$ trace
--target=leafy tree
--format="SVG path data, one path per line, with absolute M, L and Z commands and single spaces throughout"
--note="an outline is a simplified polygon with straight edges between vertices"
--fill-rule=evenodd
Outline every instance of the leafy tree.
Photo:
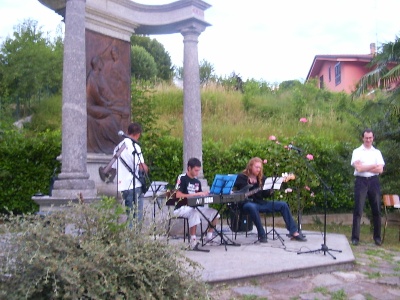
M 209 62 L 204 59 L 200 62 L 200 83 L 202 84 L 206 84 L 213 80 L 215 78 L 214 71 L 214 66 Z
M 303 84 L 298 80 L 287 80 L 289 81 L 284 81 L 279 84 L 279 89 L 282 90 L 289 90 L 298 87 L 299 87 Z
M 131 46 L 140 46 L 144 48 L 153 58 L 157 68 L 157 72 L 156 76 L 162 80 L 171 81 L 173 74 L 173 69 L 170 56 L 165 50 L 164 46 L 155 39 L 152 39 L 146 36 L 136 35 L 131 35 Z M 146 75 L 142 74 L 141 78 L 145 77 L 149 77 Z
M 13 37 L 7 37 L 0 47 L 0 96 L 4 104 L 16 103 L 16 115 L 19 117 L 21 109 L 26 110 L 30 108 L 32 99 L 40 99 L 43 93 L 52 94 L 59 92 L 61 88 L 63 47 L 61 37 L 57 37 L 54 43 L 48 38 L 38 25 L 37 21 L 27 19 L 20 24 L 14 27 Z
M 131 46 L 131 73 L 132 77 L 136 79 L 147 80 L 155 79 L 157 75 L 157 66 L 153 58 L 143 47 L 139 46 Z
M 211 81 L 216 81 L 216 77 L 214 73 L 214 67 L 211 63 L 204 59 L 199 63 L 199 66 L 200 84 L 206 84 L 210 82 Z M 175 76 L 180 79 L 183 79 L 183 67 L 175 67 Z
M 381 50 L 374 58 L 369 65 L 370 67 L 374 67 L 373 70 L 368 73 L 362 77 L 358 85 L 355 95 L 358 96 L 367 92 L 370 87 L 383 89 L 390 88 L 393 83 L 400 81 L 400 37 L 396 37 L 394 42 L 384 43 L 381 48 Z M 394 88 L 398 90 L 400 86 L 399 84 Z

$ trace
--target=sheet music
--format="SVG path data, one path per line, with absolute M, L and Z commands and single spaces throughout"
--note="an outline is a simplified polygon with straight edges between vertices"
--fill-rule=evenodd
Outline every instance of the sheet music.
M 263 189 L 264 190 L 268 190 L 272 188 L 272 185 L 274 190 L 279 190 L 281 187 L 281 183 L 282 185 L 284 177 L 267 177 L 264 184 Z M 274 182 L 275 180 L 275 184 Z
M 166 193 L 168 182 L 157 181 L 153 181 L 146 192 L 143 197 L 153 197 L 153 191 L 157 191 L 155 195 L 158 196 L 160 196 Z

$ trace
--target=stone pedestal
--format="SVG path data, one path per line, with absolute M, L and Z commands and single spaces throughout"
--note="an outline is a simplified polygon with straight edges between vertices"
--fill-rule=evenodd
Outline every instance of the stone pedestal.
M 120 198 L 120 194 L 117 190 L 117 177 L 114 178 L 112 182 L 105 182 L 100 178 L 99 171 L 99 167 L 107 167 L 111 160 L 113 156 L 104 154 L 92 153 L 87 153 L 87 170 L 90 176 L 90 178 L 95 184 L 98 196 L 108 196 L 118 198 Z
M 184 111 L 185 116 L 184 125 L 184 170 L 189 157 L 198 157 L 202 162 L 202 145 L 200 88 L 197 46 L 199 36 L 210 24 L 204 20 L 204 11 L 208 9 L 210 5 L 200 0 L 177 1 L 166 5 L 145 5 L 126 0 L 39 0 L 40 2 L 63 16 L 65 21 L 64 57 L 63 68 L 62 111 L 62 170 L 55 182 L 52 197 L 32 197 L 44 210 L 51 204 L 58 206 L 82 198 L 86 201 L 94 201 L 98 195 L 117 195 L 116 183 L 106 183 L 101 180 L 98 173 L 99 167 L 107 164 L 111 157 L 104 155 L 87 155 L 87 113 L 86 90 L 86 50 L 85 29 L 116 39 L 129 42 L 131 34 L 154 34 L 181 33 L 184 38 Z M 199 178 L 203 177 L 201 173 Z

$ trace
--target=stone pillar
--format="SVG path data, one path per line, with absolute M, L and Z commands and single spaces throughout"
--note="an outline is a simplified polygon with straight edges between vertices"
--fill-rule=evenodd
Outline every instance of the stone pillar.
M 63 72 L 62 103 L 62 167 L 61 172 L 54 184 L 54 189 L 52 195 L 55 198 L 62 198 L 77 199 L 81 193 L 84 198 L 93 198 L 97 195 L 94 182 L 90 180 L 87 171 L 87 124 L 86 95 L 86 76 L 85 31 L 85 12 L 86 0 L 66 0 L 65 27 L 64 51 Z
M 184 132 L 183 149 L 183 172 L 186 172 L 187 163 L 190 157 L 195 157 L 202 161 L 202 121 L 201 106 L 200 83 L 199 65 L 198 58 L 198 37 L 205 28 L 202 26 L 195 24 L 191 24 L 191 26 L 186 27 L 181 30 L 181 34 L 183 35 L 184 50 L 183 73 L 183 93 L 184 97 L 183 102 L 183 128 Z M 203 171 L 201 171 L 198 178 L 203 178 Z

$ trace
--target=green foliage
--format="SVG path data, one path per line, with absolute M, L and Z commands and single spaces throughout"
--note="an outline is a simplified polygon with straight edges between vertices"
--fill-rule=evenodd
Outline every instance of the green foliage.
M 215 70 L 213 65 L 209 62 L 204 59 L 199 63 L 200 68 L 199 73 L 200 71 L 200 84 L 206 84 L 212 81 L 215 77 L 214 72 Z
M 344 290 L 342 289 L 341 289 L 337 291 L 332 293 L 332 295 L 331 299 L 334 300 L 344 300 L 348 299 L 348 298 Z
M 238 91 L 243 92 L 243 82 L 239 74 L 237 74 L 234 72 L 232 72 L 229 76 L 219 77 L 217 79 L 217 83 L 222 86 L 225 90 L 226 91 Z
M 0 136 L 0 155 L 1 159 L 0 166 L 0 200 L 1 198 L 0 213 L 9 210 L 15 213 L 32 212 L 37 211 L 37 206 L 31 198 L 35 193 L 40 192 L 44 194 L 48 194 L 50 184 L 50 180 L 55 168 L 59 167 L 59 162 L 55 159 L 61 152 L 61 139 L 59 131 L 40 133 L 36 135 L 30 132 L 24 131 L 20 132 L 11 130 L 2 132 Z
M 172 184 L 174 184 L 178 175 L 183 172 L 183 144 L 182 140 L 177 138 L 166 135 L 162 136 L 154 137 L 151 139 L 143 138 L 143 152 L 147 163 L 150 169 L 150 176 L 153 180 L 166 181 Z
M 207 60 L 203 59 L 199 64 L 199 70 L 200 84 L 203 85 L 216 81 L 216 78 L 214 66 L 209 62 Z M 179 79 L 183 80 L 183 67 L 175 67 L 175 76 Z
M 60 94 L 57 94 L 43 100 L 39 103 L 33 107 L 33 112 L 31 123 L 24 124 L 24 128 L 30 129 L 36 132 L 43 132 L 49 130 L 51 131 L 60 129 L 62 110 L 62 98 Z
M 323 212 L 325 203 L 325 193 L 327 193 L 328 212 L 349 212 L 353 206 L 353 170 L 350 165 L 351 151 L 353 147 L 345 143 L 325 144 L 324 138 L 314 138 L 305 143 L 305 138 L 297 138 L 305 151 L 300 155 L 294 151 L 288 151 L 287 146 L 290 140 L 283 140 L 278 143 L 271 141 L 267 142 L 262 140 L 239 139 L 234 143 L 227 145 L 209 140 L 203 141 L 203 170 L 204 176 L 211 184 L 215 174 L 236 174 L 241 172 L 245 167 L 249 159 L 256 156 L 268 161 L 264 166 L 264 174 L 269 177 L 274 174 L 295 173 L 295 179 L 285 184 L 283 188 L 275 193 L 274 198 L 290 202 L 293 212 L 297 213 L 297 207 L 298 196 L 302 200 L 300 209 L 307 213 L 314 212 Z M 183 164 L 182 140 L 165 134 L 154 139 L 143 138 L 143 151 L 147 162 L 150 167 L 152 180 L 167 181 L 173 185 L 178 174 L 182 173 Z M 324 185 L 320 183 L 320 178 L 325 182 L 329 190 L 325 192 Z M 308 160 L 306 154 L 312 154 L 314 159 Z M 293 192 L 285 192 L 285 188 L 290 188 Z
M 279 89 L 282 90 L 291 90 L 297 87 L 299 87 L 303 84 L 300 81 L 296 80 L 290 80 L 288 81 L 284 81 L 279 84 Z
M 165 50 L 164 46 L 155 39 L 150 39 L 149 37 L 137 35 L 131 35 L 131 45 L 143 47 L 153 58 L 157 68 L 157 72 L 156 74 L 157 78 L 167 81 L 171 81 L 173 74 L 173 70 L 170 56 Z M 141 77 L 135 77 L 138 78 L 150 78 L 149 76 L 145 76 L 145 74 Z M 132 59 L 138 59 L 137 57 L 133 56 Z
M 27 215 L 19 216 L 9 215 L 1 217 L 0 228 L 8 243 L 0 259 L 0 269 L 2 276 L 0 283 L 0 298 L 15 299 L 208 299 L 208 292 L 205 284 L 197 274 L 199 266 L 182 255 L 180 250 L 164 241 L 151 239 L 151 231 L 140 234 L 128 227 L 126 223 L 119 223 L 120 216 L 124 214 L 124 209 L 112 198 L 105 198 L 97 204 L 73 204 L 61 211 L 54 211 L 44 217 L 36 215 Z
M 366 93 L 372 89 L 370 88 L 385 89 L 394 89 L 395 92 L 399 92 L 399 85 L 393 84 L 400 79 L 400 37 L 396 36 L 394 42 L 383 43 L 380 50 L 369 65 L 372 69 L 369 73 L 365 74 L 360 80 L 357 86 L 357 90 L 354 92 L 354 96 L 358 97 Z
M 155 92 L 151 83 L 147 81 L 136 80 L 132 80 L 131 89 L 131 118 L 133 122 L 138 122 L 143 126 L 144 135 L 149 134 L 154 134 L 156 130 L 156 121 L 158 116 L 155 110 L 154 97 Z
M 57 37 L 54 41 L 50 41 L 36 21 L 28 19 L 15 27 L 13 37 L 7 37 L 0 47 L 0 94 L 1 106 L 12 104 L 16 104 L 16 117 L 27 115 L 30 111 L 32 100 L 39 101 L 44 97 L 59 92 L 61 89 L 63 46 L 61 37 Z
M 154 59 L 143 47 L 135 45 L 131 47 L 131 76 L 136 79 L 145 80 L 154 80 L 157 75 L 157 65 Z

